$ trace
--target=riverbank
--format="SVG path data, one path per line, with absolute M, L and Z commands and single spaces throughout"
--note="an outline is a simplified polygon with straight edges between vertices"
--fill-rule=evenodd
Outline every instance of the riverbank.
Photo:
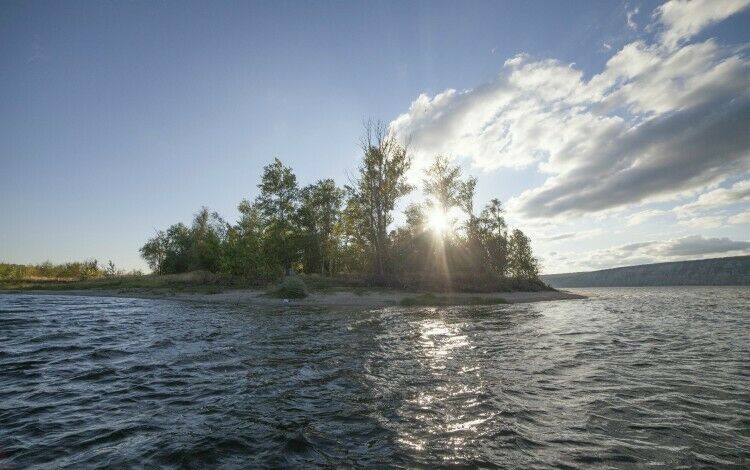
M 269 296 L 266 291 L 257 289 L 231 289 L 218 292 L 178 292 L 171 290 L 147 289 L 77 289 L 55 290 L 30 289 L 26 290 L 5 290 L 0 293 L 12 293 L 42 295 L 59 295 L 156 299 L 168 299 L 214 303 L 227 303 L 243 305 L 272 306 L 360 307 L 371 308 L 399 305 L 462 305 L 520 303 L 580 299 L 586 297 L 576 294 L 556 290 L 529 292 L 467 293 L 440 294 L 436 295 L 392 290 L 362 291 L 341 290 L 324 292 L 314 292 L 301 299 L 285 299 Z
M 119 276 L 80 280 L 43 279 L 5 280 L 0 281 L 0 293 L 6 292 L 48 295 L 63 295 L 157 299 L 170 299 L 214 303 L 229 303 L 246 305 L 279 306 L 285 305 L 331 307 L 341 306 L 371 308 L 395 305 L 412 306 L 483 305 L 577 299 L 584 298 L 579 295 L 552 289 L 542 285 L 533 285 L 534 289 L 526 288 L 470 293 L 465 292 L 443 293 L 431 293 L 427 290 L 418 290 L 373 287 L 355 278 L 330 278 L 313 275 L 300 275 L 300 292 L 308 294 L 303 298 L 286 298 L 290 293 L 280 294 L 279 284 L 253 285 L 242 279 L 203 272 L 169 275 Z

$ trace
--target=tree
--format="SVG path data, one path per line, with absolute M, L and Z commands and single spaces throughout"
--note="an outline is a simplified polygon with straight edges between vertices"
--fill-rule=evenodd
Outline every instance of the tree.
M 150 268 L 158 274 L 169 274 L 189 271 L 192 241 L 192 235 L 190 229 L 180 222 L 171 226 L 165 231 L 161 231 L 157 232 L 156 236 L 148 240 L 140 249 L 141 256 L 146 260 Z
M 344 196 L 344 190 L 338 188 L 332 179 L 325 179 L 303 188 L 300 193 L 300 208 L 299 213 L 300 225 L 305 229 L 307 242 L 305 248 L 305 267 L 307 271 L 319 270 L 321 274 L 333 274 L 334 255 L 336 248 L 336 240 L 334 236 L 334 229 L 341 216 L 341 207 Z
M 507 227 L 504 216 L 504 210 L 499 199 L 493 198 L 485 207 L 482 211 L 478 220 L 478 234 L 488 263 L 483 263 L 484 266 L 489 266 L 492 271 L 501 276 L 506 276 L 508 267 L 508 242 L 506 233 Z
M 190 271 L 197 270 L 204 270 L 217 273 L 220 269 L 222 245 L 227 233 L 227 223 L 215 212 L 210 212 L 207 207 L 202 207 L 200 211 L 195 214 L 190 234 L 191 242 L 189 264 L 188 268 Z
M 412 187 L 406 182 L 405 173 L 410 168 L 411 160 L 405 148 L 400 145 L 393 134 L 389 133 L 385 125 L 381 122 L 367 121 L 361 143 L 363 158 L 359 168 L 358 175 L 353 184 L 354 194 L 361 209 L 363 218 L 361 222 L 366 227 L 372 250 L 375 276 L 381 282 L 385 280 L 388 255 L 388 242 L 387 229 L 392 221 L 392 214 L 397 200 L 411 191 Z
M 116 274 L 117 276 L 117 271 L 115 265 L 112 261 L 113 260 L 109 260 L 107 265 L 104 270 L 105 274 L 105 276 L 110 278 L 115 276 Z
M 511 234 L 508 240 L 509 263 L 508 263 L 510 275 L 514 278 L 532 280 L 538 277 L 539 268 L 537 259 L 533 257 L 530 240 L 520 229 L 514 229 Z
M 357 197 L 354 189 L 350 187 L 345 187 L 346 201 L 339 220 L 334 229 L 334 235 L 337 241 L 337 265 L 339 270 L 350 273 L 363 273 L 373 266 L 372 251 L 370 247 L 370 230 L 362 223 L 367 217 L 366 211 Z
M 240 276 L 251 282 L 271 280 L 294 268 L 331 276 L 338 273 L 357 276 L 367 274 L 370 281 L 408 287 L 463 290 L 503 288 L 509 285 L 507 276 L 522 281 L 515 286 L 536 285 L 524 281 L 538 281 L 539 263 L 533 255 L 529 238 L 518 229 L 509 234 L 502 203 L 494 198 L 476 216 L 474 203 L 477 179 L 463 176 L 460 167 L 451 165 L 446 157 L 438 156 L 424 174 L 425 202 L 411 204 L 404 209 L 405 225 L 391 229 L 393 214 L 398 200 L 413 189 L 405 180 L 411 162 L 407 150 L 396 141 L 383 123 L 366 123 L 362 142 L 363 158 L 350 185 L 340 189 L 332 179 L 322 179 L 299 190 L 294 172 L 277 159 L 265 167 L 255 201 L 243 200 L 238 207 L 241 216 L 235 224 L 229 224 L 216 213 L 203 206 L 188 227 L 180 222 L 158 232 L 139 249 L 153 272 L 165 274 L 202 270 Z M 68 263 L 62 266 L 42 265 L 33 268 L 45 275 L 55 274 L 61 277 L 86 277 L 110 275 L 116 271 L 113 264 L 102 270 L 94 263 Z M 459 209 L 467 215 L 465 225 L 450 236 L 436 237 L 438 224 L 447 213 L 453 214 Z
M 166 245 L 165 254 L 161 271 L 162 274 L 166 274 L 187 272 L 190 268 L 192 249 L 192 234 L 190 229 L 183 223 L 178 223 L 167 228 L 165 236 Z
M 432 164 L 425 172 L 425 177 L 423 181 L 423 190 L 428 199 L 427 204 L 446 215 L 456 206 L 467 215 L 466 232 L 470 233 L 474 226 L 473 201 L 477 179 L 473 177 L 462 179 L 462 172 L 460 167 L 450 165 L 447 158 L 443 156 L 437 156 Z M 453 221 L 450 220 L 451 226 L 447 233 L 451 234 Z
M 431 198 L 427 202 L 432 205 L 436 205 L 438 209 L 444 212 L 448 211 L 453 207 L 458 205 L 460 201 L 460 193 L 463 183 L 461 179 L 461 168 L 458 166 L 451 166 L 445 156 L 437 156 L 432 164 L 425 172 L 425 177 L 423 181 L 423 190 L 425 194 Z
M 417 235 L 424 231 L 424 227 L 426 223 L 426 220 L 424 208 L 421 204 L 415 203 L 411 203 L 405 208 L 404 213 L 406 225 L 405 229 L 413 235 Z
M 287 272 L 291 271 L 292 264 L 300 258 L 296 245 L 297 231 L 293 221 L 298 205 L 299 192 L 296 177 L 291 168 L 285 167 L 279 159 L 275 158 L 274 162 L 264 168 L 261 182 L 258 186 L 261 192 L 255 201 L 263 217 L 265 227 L 264 234 L 264 246 L 266 254 L 273 263 L 278 264 Z
M 91 260 L 87 260 L 80 264 L 79 272 L 79 276 L 80 280 L 84 280 L 101 276 L 101 272 L 98 266 L 98 260 L 93 259 Z
M 257 205 L 266 220 L 288 225 L 295 212 L 298 199 L 298 189 L 296 176 L 290 167 L 285 167 L 279 159 L 275 158 L 273 163 L 264 167 L 261 183 L 258 186 L 261 192 L 256 201 Z
M 257 205 L 243 199 L 239 205 L 240 219 L 236 225 L 229 227 L 223 252 L 222 268 L 225 272 L 251 279 L 261 279 L 269 277 L 270 271 L 267 261 L 263 253 L 263 225 L 261 212 Z
M 158 231 L 155 237 L 148 240 L 140 249 L 141 256 L 145 259 L 150 269 L 157 274 L 162 274 L 163 263 L 167 253 L 167 237 L 165 231 Z
M 468 237 L 471 238 L 476 230 L 476 217 L 474 214 L 474 199 L 477 179 L 473 177 L 470 177 L 461 182 L 458 193 L 457 202 L 458 207 L 466 214 L 466 219 L 465 230 Z
M 405 225 L 397 229 L 393 236 L 393 262 L 395 271 L 403 277 L 412 275 L 423 271 L 430 260 L 430 251 L 434 244 L 434 238 L 425 230 L 427 224 L 424 205 L 417 203 L 411 203 L 404 209 Z

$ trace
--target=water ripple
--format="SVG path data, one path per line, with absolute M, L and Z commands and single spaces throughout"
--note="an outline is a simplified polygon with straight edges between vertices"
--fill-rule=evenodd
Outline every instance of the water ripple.
M 51 296 L 0 295 L 0 468 L 35 468 L 163 466 L 220 467 L 438 467 L 443 466 L 553 468 L 658 466 L 665 467 L 748 467 L 750 457 L 750 289 L 744 288 L 589 289 L 590 299 L 525 305 L 459 308 L 389 308 L 370 311 L 267 309 L 182 303 L 172 301 Z

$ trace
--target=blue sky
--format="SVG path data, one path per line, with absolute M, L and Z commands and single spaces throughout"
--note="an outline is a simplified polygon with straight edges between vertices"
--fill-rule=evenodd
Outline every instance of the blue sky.
M 136 250 L 154 230 L 189 218 L 203 204 L 234 221 L 238 201 L 254 197 L 261 168 L 276 156 L 292 166 L 303 184 L 331 175 L 341 184 L 356 165 L 362 121 L 369 116 L 390 122 L 395 133 L 413 142 L 417 168 L 437 152 L 446 153 L 479 179 L 479 202 L 497 196 L 508 203 L 510 221 L 530 233 L 547 272 L 595 268 L 619 264 L 747 253 L 749 146 L 729 130 L 719 135 L 703 117 L 717 111 L 717 119 L 750 127 L 745 119 L 750 21 L 746 0 L 703 1 L 692 4 L 647 2 L 2 2 L 0 17 L 0 260 L 11 262 L 67 261 L 92 257 L 110 259 L 122 268 L 144 268 Z M 689 157 L 668 148 L 706 140 L 705 135 L 731 141 Z M 583 203 L 568 193 L 586 177 L 613 185 L 583 196 L 602 204 Z M 675 155 L 649 172 L 619 175 L 616 162 L 643 169 L 663 155 Z M 604 147 L 611 142 L 643 149 L 641 154 L 614 155 Z M 583 149 L 576 139 L 587 132 L 599 137 L 586 140 L 595 149 Z M 640 68 L 633 73 L 614 68 L 616 59 Z M 664 89 L 662 82 L 675 83 L 679 90 Z M 684 135 L 698 127 L 708 134 Z

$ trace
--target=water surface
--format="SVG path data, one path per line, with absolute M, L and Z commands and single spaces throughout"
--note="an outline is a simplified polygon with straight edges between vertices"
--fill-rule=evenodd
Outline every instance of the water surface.
M 403 467 L 451 465 L 517 467 L 750 466 L 750 288 L 635 288 L 576 290 L 593 296 L 585 300 L 467 308 L 389 308 L 373 310 L 263 309 L 170 301 L 60 296 L 0 295 L 0 467 L 20 468 L 156 466 L 399 466 Z

